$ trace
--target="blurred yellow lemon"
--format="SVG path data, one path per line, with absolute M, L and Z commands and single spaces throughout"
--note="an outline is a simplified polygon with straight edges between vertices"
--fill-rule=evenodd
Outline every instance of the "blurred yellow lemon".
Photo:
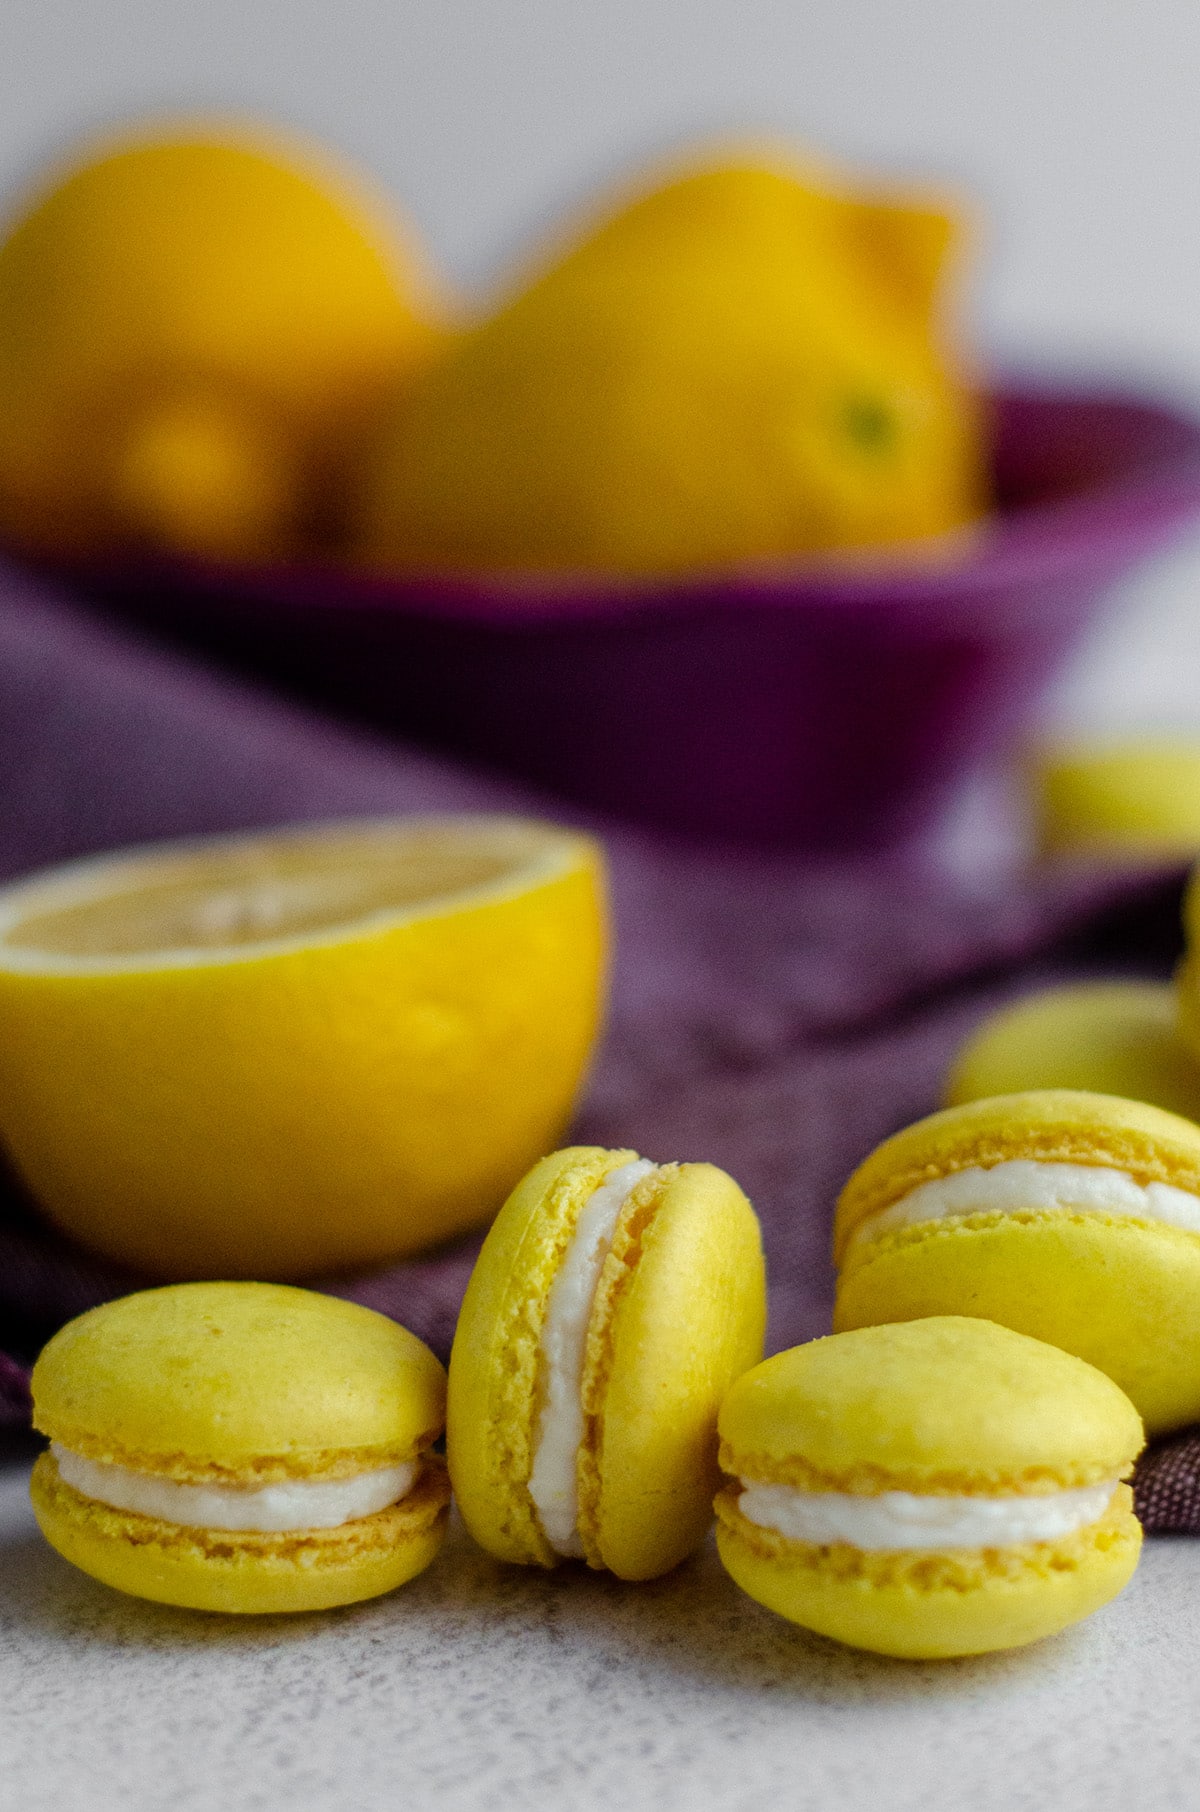
M 962 528 L 986 507 L 985 465 L 979 408 L 948 344 L 940 307 L 943 268 L 958 229 L 952 215 L 925 204 L 864 198 L 781 164 L 734 160 L 688 171 L 632 200 L 584 235 L 505 306 L 456 340 L 400 397 L 367 470 L 360 545 L 365 560 L 391 566 L 608 569 L 625 573 L 671 573 L 743 560 L 910 543 Z
M 534 821 L 470 817 L 357 822 L 147 849 L 68 865 L 0 890 L 0 1135 L 35 1196 L 60 1226 L 96 1251 L 160 1277 L 294 1277 L 402 1256 L 488 1219 L 529 1164 L 558 1141 L 576 1098 L 598 1024 L 606 956 L 601 857 L 591 841 Z
M 336 162 L 301 143 L 213 123 L 93 147 L 47 182 L 0 244 L 0 531 L 23 544 L 64 554 L 130 543 L 188 549 L 215 556 L 259 557 L 285 552 L 320 524 L 346 448 L 360 437 L 366 416 L 436 342 L 432 292 L 397 224 Z

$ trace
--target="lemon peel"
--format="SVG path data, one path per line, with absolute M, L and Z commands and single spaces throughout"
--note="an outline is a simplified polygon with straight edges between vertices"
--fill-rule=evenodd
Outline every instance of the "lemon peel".
M 403 228 L 355 176 L 305 140 L 223 120 L 200 119 L 80 146 L 34 190 L 0 245 L 0 531 L 21 545 L 55 554 L 88 554 L 130 544 L 255 559 L 288 551 L 336 516 L 346 461 L 372 411 L 439 342 L 443 306 Z
M 34 1195 L 63 1230 L 108 1257 L 161 1277 L 296 1277 L 398 1258 L 490 1218 L 517 1177 L 554 1141 L 569 1117 L 595 1037 L 603 992 L 606 938 L 602 859 L 591 840 L 530 820 L 465 817 L 352 822 L 163 846 L 71 864 L 0 890 L 0 1136 Z
M 627 574 L 670 574 L 752 560 L 951 541 L 986 505 L 982 415 L 942 319 L 946 268 L 961 230 L 955 215 L 923 198 L 862 196 L 829 176 L 754 153 L 676 171 L 583 226 L 532 279 L 414 376 L 365 462 L 359 545 L 363 560 L 381 567 L 610 570 Z

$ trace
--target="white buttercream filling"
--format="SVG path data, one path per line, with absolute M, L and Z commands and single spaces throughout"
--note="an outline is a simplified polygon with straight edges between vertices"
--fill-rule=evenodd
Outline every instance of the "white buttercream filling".
M 600 1275 L 624 1207 L 632 1191 L 658 1168 L 648 1160 L 636 1160 L 612 1172 L 586 1201 L 551 1287 L 540 1339 L 540 1371 L 542 1402 L 529 1490 L 546 1538 L 558 1554 L 576 1559 L 584 1555 L 578 1531 L 577 1457 L 584 1433 L 582 1389 L 587 1333 Z
M 409 1493 L 421 1469 L 418 1461 L 380 1468 L 339 1480 L 287 1480 L 256 1487 L 234 1487 L 187 1484 L 106 1462 L 96 1462 L 53 1442 L 51 1449 L 63 1480 L 81 1494 L 115 1509 L 130 1511 L 185 1526 L 245 1532 L 283 1532 L 333 1527 L 378 1513 Z
M 1162 1222 L 1192 1233 L 1200 1233 L 1200 1197 L 1177 1187 L 1159 1182 L 1142 1185 L 1121 1169 L 1018 1159 L 999 1163 L 989 1168 L 970 1167 L 922 1184 L 860 1225 L 852 1239 L 852 1247 L 867 1243 L 890 1230 L 955 1217 L 984 1213 L 1091 1213 Z
M 795 1542 L 821 1546 L 840 1543 L 864 1550 L 963 1549 L 995 1548 L 1058 1540 L 1101 1519 L 1119 1482 L 1112 1478 L 1099 1484 L 1040 1495 L 987 1497 L 919 1495 L 896 1491 L 873 1496 L 803 1491 L 786 1486 L 744 1482 L 738 1508 L 748 1520 Z

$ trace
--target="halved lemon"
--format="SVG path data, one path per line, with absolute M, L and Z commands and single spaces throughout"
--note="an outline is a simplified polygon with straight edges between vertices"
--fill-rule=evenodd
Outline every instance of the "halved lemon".
M 0 890 L 0 1136 L 38 1201 L 61 1227 L 94 1250 L 159 1277 L 295 1277 L 398 1258 L 488 1219 L 529 1164 L 558 1142 L 579 1090 L 600 1017 L 607 955 L 602 857 L 590 840 L 532 820 L 460 817 L 346 822 L 147 848 L 58 867 Z

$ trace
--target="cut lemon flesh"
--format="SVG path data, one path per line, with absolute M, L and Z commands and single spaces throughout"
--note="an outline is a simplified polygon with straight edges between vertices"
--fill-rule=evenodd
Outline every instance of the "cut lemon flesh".
M 521 820 L 435 819 L 315 827 L 255 836 L 163 846 L 159 851 L 75 863 L 0 892 L 0 964 L 25 951 L 30 967 L 41 957 L 48 968 L 112 957 L 177 962 L 205 952 L 223 959 L 248 947 L 344 933 L 368 918 L 442 913 L 484 889 L 525 889 L 579 856 L 584 840 Z
M 531 821 L 499 817 L 350 822 L 165 846 L 72 864 L 0 890 L 0 1131 L 20 1171 L 52 1217 L 87 1245 L 159 1276 L 295 1276 L 398 1257 L 488 1218 L 526 1166 L 555 1142 L 572 1109 L 598 1025 L 607 948 L 600 853 L 588 839 Z

